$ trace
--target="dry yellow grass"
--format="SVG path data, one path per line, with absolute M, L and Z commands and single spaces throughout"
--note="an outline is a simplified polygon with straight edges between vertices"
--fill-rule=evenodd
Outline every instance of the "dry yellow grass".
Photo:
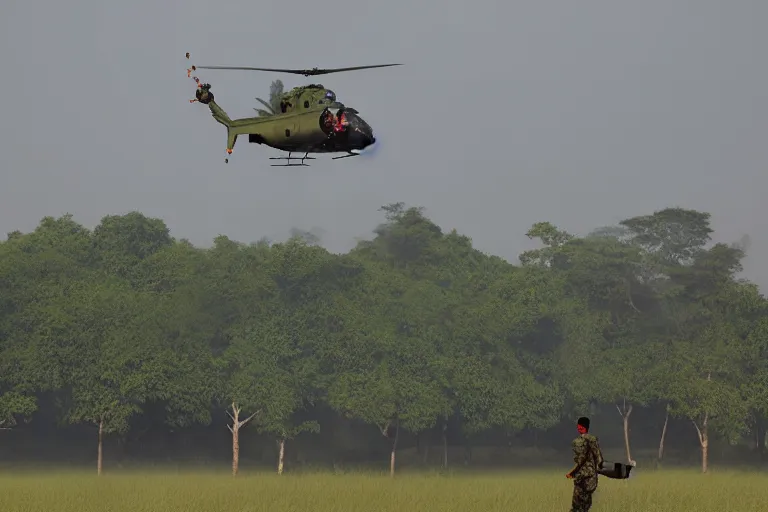
M 347 474 L 343 475 L 324 474 L 303 475 L 244 474 L 234 479 L 229 475 L 200 473 L 178 474 L 149 472 L 106 474 L 100 478 L 90 474 L 75 473 L 0 475 L 0 511 L 7 512 L 252 512 L 406 512 L 413 511 L 446 512 L 538 512 L 568 511 L 572 484 L 561 475 L 550 473 L 442 476 L 404 473 L 392 480 L 386 475 Z M 692 472 L 665 471 L 638 475 L 626 481 L 602 479 L 595 497 L 593 512 L 722 512 L 726 511 L 755 512 L 768 510 L 768 475 L 753 473 L 719 472 L 703 475 Z

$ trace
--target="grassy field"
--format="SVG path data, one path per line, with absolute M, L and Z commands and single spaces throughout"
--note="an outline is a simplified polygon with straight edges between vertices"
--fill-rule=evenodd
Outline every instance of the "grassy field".
M 146 473 L 111 473 L 99 478 L 91 474 L 61 473 L 0 475 L 0 511 L 7 512 L 206 512 L 210 511 L 241 512 L 259 511 L 280 512 L 396 512 L 419 511 L 442 512 L 537 512 L 568 511 L 572 484 L 562 476 L 554 473 L 440 476 L 423 474 L 403 473 L 393 480 L 385 475 L 348 474 L 344 475 L 323 474 L 307 475 L 244 474 L 234 479 L 229 475 L 200 473 L 180 474 L 150 472 Z M 768 510 L 768 474 L 714 473 L 703 475 L 692 472 L 665 471 L 638 475 L 626 481 L 601 479 L 592 511 L 649 512 L 719 512 L 730 511 L 747 512 Z

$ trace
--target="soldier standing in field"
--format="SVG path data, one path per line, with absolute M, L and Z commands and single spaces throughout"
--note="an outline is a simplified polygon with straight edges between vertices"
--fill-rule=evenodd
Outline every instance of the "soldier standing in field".
M 575 465 L 573 469 L 566 474 L 566 478 L 573 479 L 574 487 L 572 501 L 571 512 L 588 512 L 592 505 L 592 497 L 598 485 L 598 475 L 597 470 L 602 467 L 604 460 L 597 438 L 589 433 L 590 420 L 586 417 L 580 417 L 577 422 L 577 428 L 579 435 L 572 443 Z

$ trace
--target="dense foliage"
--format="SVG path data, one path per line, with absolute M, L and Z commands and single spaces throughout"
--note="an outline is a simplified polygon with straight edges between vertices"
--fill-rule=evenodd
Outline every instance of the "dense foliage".
M 135 213 L 105 217 L 92 232 L 68 217 L 44 218 L 32 233 L 13 232 L 0 245 L 0 423 L 17 431 L 45 421 L 59 429 L 88 423 L 98 431 L 98 461 L 101 469 L 102 439 L 131 437 L 152 430 L 183 432 L 209 425 L 218 432 L 228 420 L 236 470 L 243 426 L 275 441 L 281 472 L 285 445 L 347 427 L 347 444 L 325 443 L 335 458 L 366 451 L 353 438 L 379 431 L 378 440 L 390 452 L 393 472 L 397 450 L 440 438 L 442 463 L 447 464 L 449 444 L 542 443 L 540 436 L 561 428 L 561 447 L 566 452 L 575 416 L 612 414 L 626 458 L 632 460 L 635 421 L 654 428 L 651 442 L 662 459 L 668 424 L 677 423 L 682 436 L 695 441 L 704 471 L 711 443 L 764 452 L 768 398 L 768 304 L 755 285 L 736 278 L 744 255 L 742 247 L 711 243 L 709 214 L 674 208 L 636 217 L 579 238 L 543 221 L 526 233 L 542 247 L 522 254 L 518 265 L 479 252 L 465 235 L 445 233 L 420 210 L 397 203 L 383 208 L 386 219 L 372 238 L 346 254 L 329 254 L 312 236 L 299 233 L 284 243 L 241 244 L 220 235 L 207 250 L 172 238 L 164 222 Z

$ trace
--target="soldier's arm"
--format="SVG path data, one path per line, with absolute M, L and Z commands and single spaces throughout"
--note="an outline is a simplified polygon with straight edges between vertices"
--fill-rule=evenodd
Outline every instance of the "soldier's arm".
M 603 466 L 604 462 L 604 458 L 599 444 L 599 440 L 595 437 L 595 457 L 596 467 L 600 470 Z
M 573 444 L 574 458 L 575 464 L 573 468 L 567 473 L 572 476 L 586 463 L 587 459 L 587 449 L 586 443 L 575 440 Z

